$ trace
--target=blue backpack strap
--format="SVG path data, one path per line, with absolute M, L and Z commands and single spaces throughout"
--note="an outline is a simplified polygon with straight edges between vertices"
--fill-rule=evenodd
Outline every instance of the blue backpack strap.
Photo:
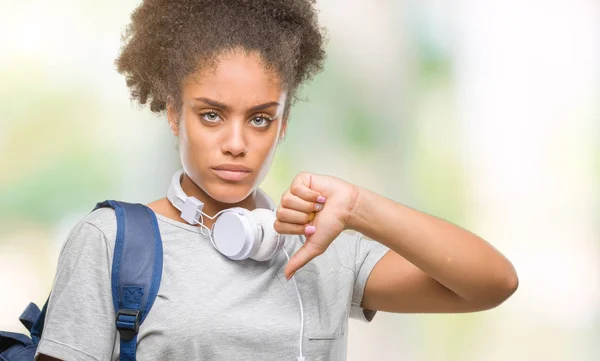
M 163 258 L 162 243 L 155 214 L 147 207 L 141 204 L 134 204 L 109 200 L 98 204 L 94 209 L 109 207 L 115 210 L 117 222 L 117 230 L 112 267 L 112 274 L 111 281 L 113 302 L 116 314 L 116 327 L 120 335 L 120 361 L 136 361 L 137 336 L 139 329 L 149 312 L 157 295 L 161 279 Z
M 28 331 L 32 331 L 31 330 L 36 321 L 39 317 L 41 312 L 39 308 L 36 304 L 32 302 L 27 307 L 24 311 L 19 318 L 20 322 L 26 327 Z
M 49 296 L 40 312 L 39 309 L 35 304 L 31 303 L 24 312 L 20 319 L 23 324 L 23 320 L 22 318 L 26 315 L 35 316 L 36 311 L 37 309 L 37 316 L 29 329 L 30 333 L 32 339 L 34 344 L 38 344 L 41 339 L 41 336 L 43 331 L 45 320 L 47 308 L 49 301 Z

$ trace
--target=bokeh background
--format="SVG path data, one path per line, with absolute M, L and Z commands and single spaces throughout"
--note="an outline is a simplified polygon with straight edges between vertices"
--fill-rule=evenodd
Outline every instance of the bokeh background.
M 487 360 L 517 361 L 600 360 L 600 193 L 599 133 L 600 59 L 600 2 L 593 0 L 488 0 L 322 0 L 318 2 L 322 24 L 329 29 L 329 54 L 325 71 L 303 89 L 305 100 L 293 109 L 289 131 L 263 188 L 277 200 L 299 170 L 331 174 L 371 189 L 397 201 L 456 223 L 484 237 L 512 260 L 520 276 L 520 290 L 504 304 L 489 312 L 455 315 L 404 315 L 380 313 L 370 325 L 351 321 L 348 360 L 474 361 Z M 43 303 L 50 289 L 60 248 L 70 228 L 100 200 L 111 199 L 146 202 L 163 197 L 171 175 L 179 167 L 175 144 L 164 119 L 131 103 L 123 78 L 115 72 L 113 62 L 120 45 L 120 35 L 138 1 L 126 0 L 83 1 L 0 0 L 0 330 L 25 331 L 16 318 L 30 300 Z

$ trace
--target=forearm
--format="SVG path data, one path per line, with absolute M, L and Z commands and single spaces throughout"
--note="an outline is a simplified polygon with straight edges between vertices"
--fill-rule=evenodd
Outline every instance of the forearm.
M 443 220 L 409 208 L 363 188 L 359 188 L 357 199 L 350 216 L 348 226 L 370 238 L 385 245 L 419 268 L 429 276 L 464 299 L 486 303 L 501 302 L 517 288 L 517 276 L 511 263 L 501 254 L 483 239 L 461 228 Z

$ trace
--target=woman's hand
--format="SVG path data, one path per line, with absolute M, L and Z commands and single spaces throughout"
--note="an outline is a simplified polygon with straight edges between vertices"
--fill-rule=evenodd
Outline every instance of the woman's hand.
M 335 177 L 319 175 L 308 173 L 300 173 L 294 179 L 290 187 L 282 196 L 280 204 L 276 214 L 275 230 L 281 234 L 306 234 L 306 242 L 291 258 L 285 269 L 285 273 L 287 280 L 299 269 L 324 252 L 338 235 L 347 228 L 358 196 L 358 187 Z

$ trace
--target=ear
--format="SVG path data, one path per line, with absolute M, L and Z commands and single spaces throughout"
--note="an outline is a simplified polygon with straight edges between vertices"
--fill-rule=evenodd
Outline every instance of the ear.
M 167 118 L 172 134 L 177 137 L 179 136 L 179 120 L 180 116 L 178 107 L 176 103 L 170 95 L 167 100 Z
M 282 99 L 285 105 L 284 106 L 282 117 L 282 122 L 279 135 L 279 142 L 283 141 L 287 132 L 288 122 L 289 117 L 290 113 L 290 108 L 291 106 L 290 101 L 287 97 L 288 92 L 287 91 L 283 93 Z
M 279 136 L 279 140 L 282 141 L 285 137 L 287 130 L 288 122 L 288 118 L 286 117 L 284 117 L 282 121 L 282 123 Z

